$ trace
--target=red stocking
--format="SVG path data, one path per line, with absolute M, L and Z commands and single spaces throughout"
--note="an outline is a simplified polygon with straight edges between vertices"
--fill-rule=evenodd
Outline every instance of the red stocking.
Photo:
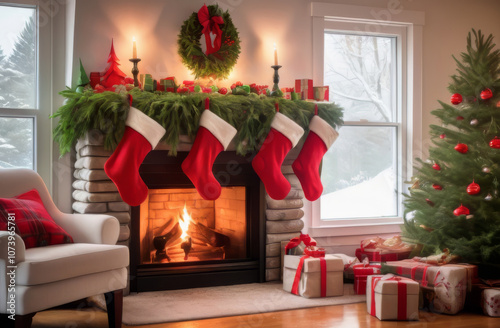
M 139 167 L 148 153 L 154 148 L 165 133 L 165 129 L 155 121 L 137 109 L 131 106 L 126 122 L 125 132 L 119 144 L 111 156 L 106 162 L 104 168 L 106 173 L 115 184 L 124 202 L 132 206 L 138 206 L 147 198 L 148 189 L 139 174 Z
M 201 197 L 207 200 L 216 200 L 220 195 L 221 191 L 221 187 L 219 183 L 215 178 L 212 171 L 213 164 L 216 158 L 221 151 L 225 150 L 237 132 L 236 129 L 208 109 L 209 105 L 209 98 L 206 99 L 206 109 L 201 116 L 198 131 L 193 145 L 188 155 L 182 164 L 182 169 L 194 185 Z
M 292 165 L 293 170 L 300 182 L 306 198 L 311 201 L 318 199 L 321 195 L 323 188 L 320 178 L 319 171 L 319 166 L 324 155 L 337 138 L 338 136 L 338 132 L 332 128 L 329 124 L 318 116 L 316 114 L 309 123 L 310 131 L 299 155 Z
M 277 200 L 284 199 L 290 191 L 291 187 L 288 181 L 281 172 L 281 166 L 288 152 L 297 144 L 304 132 L 304 130 L 295 122 L 277 111 L 271 125 L 271 129 L 258 153 L 254 158 L 252 162 L 252 166 L 264 184 L 266 191 L 270 197 Z

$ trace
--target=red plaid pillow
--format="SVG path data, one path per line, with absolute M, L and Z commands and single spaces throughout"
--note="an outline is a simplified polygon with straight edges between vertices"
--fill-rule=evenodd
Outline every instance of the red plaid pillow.
M 45 208 L 37 190 L 34 189 L 23 194 L 10 198 L 0 198 L 0 230 L 12 231 L 12 226 L 15 226 L 15 231 L 24 241 L 26 248 L 36 247 L 67 243 L 72 243 L 73 239 L 69 234 L 56 224 L 50 216 Z

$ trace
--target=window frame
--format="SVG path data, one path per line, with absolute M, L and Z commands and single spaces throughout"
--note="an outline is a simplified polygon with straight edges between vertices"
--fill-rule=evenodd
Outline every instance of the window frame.
M 307 232 L 314 236 L 334 236 L 388 233 L 396 233 L 401 232 L 399 226 L 403 223 L 402 214 L 403 210 L 402 193 L 405 187 L 404 183 L 413 173 L 413 159 L 422 155 L 421 147 L 422 81 L 421 65 L 422 61 L 422 29 L 424 22 L 424 16 L 422 12 L 404 11 L 395 11 L 390 9 L 320 3 L 312 3 L 311 14 L 313 21 L 313 77 L 316 84 L 324 85 L 324 37 L 325 33 L 333 30 L 348 34 L 383 36 L 394 36 L 398 39 L 397 46 L 397 65 L 399 65 L 397 79 L 398 111 L 395 123 L 367 122 L 345 122 L 346 125 L 359 126 L 396 126 L 398 135 L 398 169 L 397 174 L 399 190 L 398 197 L 398 217 L 356 218 L 328 220 L 321 220 L 320 199 L 313 202 L 305 201 L 304 208 Z M 385 20 L 373 19 L 384 16 Z
M 53 149 L 51 139 L 52 124 L 50 119 L 52 100 L 52 22 L 53 14 L 45 11 L 50 10 L 50 6 L 41 7 L 39 1 L 33 0 L 18 0 L 14 1 L 0 1 L 0 5 L 5 6 L 32 8 L 36 10 L 36 66 L 36 93 L 35 108 L 26 109 L 14 108 L 0 108 L 0 117 L 11 117 L 28 118 L 33 119 L 33 169 L 40 174 L 49 190 L 51 190 L 52 185 L 51 164 L 52 153 Z M 42 14 L 44 19 L 42 25 L 40 18 Z

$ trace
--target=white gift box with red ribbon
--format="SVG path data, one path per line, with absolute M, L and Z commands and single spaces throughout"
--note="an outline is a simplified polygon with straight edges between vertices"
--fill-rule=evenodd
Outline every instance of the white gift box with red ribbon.
M 366 298 L 367 312 L 381 320 L 418 320 L 419 290 L 419 284 L 413 280 L 388 274 L 389 275 L 372 275 L 367 277 Z
M 288 292 L 308 298 L 338 296 L 343 296 L 343 273 L 344 265 L 341 258 L 328 254 L 317 257 L 309 255 L 299 256 L 289 255 L 285 255 L 284 259 L 283 280 L 283 289 Z

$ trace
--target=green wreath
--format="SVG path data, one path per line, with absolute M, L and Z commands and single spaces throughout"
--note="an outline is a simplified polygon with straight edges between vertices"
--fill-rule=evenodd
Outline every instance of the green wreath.
M 206 55 L 201 48 L 200 39 L 203 34 L 203 26 L 198 18 L 198 13 L 194 12 L 183 24 L 179 35 L 178 44 L 179 47 L 178 52 L 182 59 L 182 61 L 194 74 L 196 78 L 201 78 L 210 77 L 216 79 L 224 79 L 228 77 L 240 54 L 240 41 L 237 29 L 235 28 L 228 12 L 224 12 L 216 5 L 207 6 L 210 17 L 218 16 L 222 17 L 223 23 L 218 26 L 222 32 L 221 37 L 221 45 L 219 50 L 213 53 Z

